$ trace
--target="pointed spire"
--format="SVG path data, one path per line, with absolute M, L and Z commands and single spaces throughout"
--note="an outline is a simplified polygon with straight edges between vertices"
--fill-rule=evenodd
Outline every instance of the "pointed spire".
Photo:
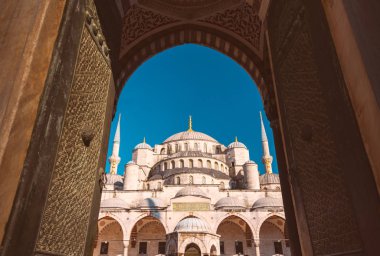
M 120 124 L 121 114 L 119 114 L 118 122 L 114 138 L 114 142 L 120 142 Z
M 235 136 L 235 142 L 238 142 L 238 138 L 239 137 Z
M 146 142 L 146 137 L 144 135 L 143 140 L 144 145 Z
M 188 131 L 191 132 L 193 131 L 192 126 L 192 117 L 190 114 L 189 119 L 189 126 Z
M 261 128 L 261 133 L 262 141 L 268 141 L 264 125 L 261 110 L 260 112 Z

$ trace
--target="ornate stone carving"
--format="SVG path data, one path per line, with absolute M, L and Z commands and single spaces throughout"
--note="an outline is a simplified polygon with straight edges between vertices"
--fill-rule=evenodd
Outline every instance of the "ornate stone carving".
M 168 24 L 172 23 L 176 21 L 176 19 L 166 16 L 160 14 L 143 8 L 135 5 L 128 10 L 124 17 L 123 24 L 122 41 L 121 45 L 122 49 L 121 52 L 123 52 L 123 48 L 126 48 L 128 44 L 129 44 L 138 38 L 157 28 L 162 26 Z
M 104 134 L 103 129 L 105 120 L 108 94 L 111 76 L 111 71 L 106 60 L 89 30 L 84 26 L 79 48 L 79 53 L 76 65 L 69 99 L 65 114 L 64 122 L 51 182 L 36 245 L 36 252 L 57 255 L 83 255 L 90 219 L 94 189 L 98 184 L 97 176 L 98 162 Z M 87 146 L 84 145 L 81 137 L 84 127 L 91 131 L 92 142 Z
M 362 245 L 360 239 L 357 224 L 352 209 L 352 203 L 344 181 L 345 171 L 338 156 L 337 142 L 334 137 L 323 87 L 319 79 L 313 48 L 313 44 L 304 14 L 303 1 L 289 1 L 282 0 L 283 5 L 277 5 L 278 12 L 273 13 L 274 21 L 269 21 L 271 29 L 270 33 L 276 74 L 276 82 L 278 90 L 278 95 L 282 102 L 285 123 L 284 128 L 289 140 L 288 150 L 291 167 L 289 171 L 290 181 L 294 191 L 298 191 L 296 200 L 302 200 L 312 245 L 312 249 L 315 255 L 324 255 L 354 251 L 360 251 Z
M 246 3 L 234 9 L 229 9 L 206 18 L 200 20 L 203 22 L 208 23 L 227 29 L 234 33 L 235 33 L 247 41 L 257 49 L 260 49 L 260 45 L 261 31 L 262 23 L 255 8 Z

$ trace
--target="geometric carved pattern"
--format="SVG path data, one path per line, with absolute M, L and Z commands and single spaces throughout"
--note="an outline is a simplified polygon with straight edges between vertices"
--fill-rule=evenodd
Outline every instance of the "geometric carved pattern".
M 123 21 L 123 27 L 121 43 L 121 48 L 122 46 L 121 52 L 123 52 L 123 47 L 125 47 L 136 39 L 154 29 L 167 24 L 172 23 L 176 21 L 176 19 L 156 13 L 152 11 L 134 5 L 130 8 L 124 16 Z
M 104 134 L 103 130 L 105 119 L 109 86 L 111 77 L 111 72 L 107 63 L 90 34 L 88 29 L 84 28 L 82 34 L 77 62 L 75 68 L 72 86 L 63 122 L 63 128 L 60 138 L 52 179 L 50 183 L 47 200 L 40 226 L 36 247 L 37 252 L 59 255 L 83 255 L 90 219 L 90 215 L 93 203 L 93 195 L 96 184 L 98 162 Z M 85 130 L 90 131 L 94 136 L 89 146 L 85 146 L 81 138 L 81 133 Z
M 260 49 L 261 27 L 262 23 L 258 15 L 257 9 L 247 3 L 233 9 L 229 9 L 206 18 L 202 19 L 201 21 L 222 27 L 231 31 L 237 34 L 243 38 L 247 41 L 253 46 L 257 49 Z
M 322 87 L 318 77 L 318 71 L 313 53 L 312 42 L 301 3 L 282 1 L 287 8 L 281 9 L 282 13 L 273 15 L 276 19 L 281 16 L 283 18 L 275 21 L 279 30 L 288 31 L 288 35 L 271 30 L 271 40 L 275 54 L 273 55 L 279 96 L 284 106 L 284 120 L 286 129 L 290 142 L 287 146 L 291 167 L 289 171 L 292 185 L 299 189 L 305 213 L 314 255 L 325 255 L 360 250 L 362 246 L 356 221 L 353 212 L 352 204 L 344 180 L 345 171 L 342 167 L 341 161 L 337 156 L 337 142 L 334 138 L 330 124 L 326 100 L 324 96 Z M 290 21 L 283 20 L 286 16 Z M 294 9 L 289 8 L 293 3 Z

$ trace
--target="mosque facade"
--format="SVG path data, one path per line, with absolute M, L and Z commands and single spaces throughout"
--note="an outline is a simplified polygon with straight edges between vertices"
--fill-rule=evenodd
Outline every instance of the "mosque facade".
M 114 138 L 112 154 L 109 158 L 110 166 L 109 173 L 105 175 L 98 222 L 98 234 L 93 255 L 127 256 L 148 255 L 183 255 L 187 256 L 206 255 L 290 255 L 280 184 L 278 175 L 272 172 L 272 158 L 264 125 L 260 113 L 261 125 L 261 141 L 263 152 L 262 161 L 265 167 L 261 175 L 255 162 L 250 159 L 248 148 L 236 139 L 226 147 L 210 136 L 193 130 L 190 116 L 188 130 L 172 135 L 162 143 L 151 147 L 145 140 L 134 148 L 131 161 L 125 165 L 124 175 L 118 175 L 120 139 L 120 116 Z

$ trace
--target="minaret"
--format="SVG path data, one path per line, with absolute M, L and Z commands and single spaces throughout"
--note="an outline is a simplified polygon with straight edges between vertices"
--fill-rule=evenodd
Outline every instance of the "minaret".
M 121 115 L 119 115 L 118 123 L 117 126 L 114 138 L 113 145 L 112 155 L 109 157 L 110 167 L 110 174 L 117 174 L 117 169 L 121 159 L 119 156 L 120 142 L 120 119 Z
M 262 161 L 265 166 L 266 173 L 272 173 L 272 164 L 273 158 L 270 154 L 269 147 L 269 145 L 265 129 L 263 121 L 261 112 L 260 111 L 261 129 L 262 144 L 263 152 Z

